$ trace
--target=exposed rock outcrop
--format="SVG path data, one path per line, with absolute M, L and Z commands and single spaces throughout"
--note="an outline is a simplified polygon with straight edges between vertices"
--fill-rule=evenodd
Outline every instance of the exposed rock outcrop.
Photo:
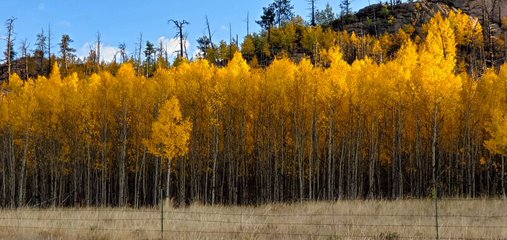
M 503 17 L 507 16 L 507 0 L 451 0 L 449 1 L 434 1 L 437 2 L 449 2 L 449 4 L 457 8 L 462 9 L 462 11 L 472 16 L 475 16 L 482 20 L 484 16 L 488 16 L 489 20 L 495 23 L 501 23 Z
M 398 31 L 406 25 L 414 26 L 417 29 L 430 20 L 435 14 L 440 13 L 444 15 L 448 15 L 450 11 L 456 11 L 460 10 L 474 18 L 478 19 L 481 23 L 487 22 L 493 29 L 499 29 L 503 18 L 507 16 L 507 0 L 423 0 L 419 1 L 408 2 L 392 6 L 381 4 L 376 4 L 368 6 L 360 10 L 354 15 L 339 19 L 330 25 L 336 30 L 345 30 L 359 34 L 381 34 L 386 32 L 393 33 Z

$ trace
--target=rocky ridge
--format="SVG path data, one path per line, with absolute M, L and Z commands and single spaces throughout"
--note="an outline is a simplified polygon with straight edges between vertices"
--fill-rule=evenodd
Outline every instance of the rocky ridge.
M 334 21 L 330 26 L 335 30 L 346 30 L 361 35 L 365 34 L 378 35 L 386 32 L 391 33 L 397 32 L 405 26 L 409 25 L 415 27 L 418 31 L 422 25 L 430 20 L 435 14 L 440 13 L 447 16 L 452 11 L 462 11 L 483 24 L 487 23 L 494 32 L 500 32 L 502 19 L 507 16 L 507 0 L 422 0 L 418 1 L 408 2 L 392 6 L 381 4 L 376 4 L 368 6 L 360 10 L 352 16 Z

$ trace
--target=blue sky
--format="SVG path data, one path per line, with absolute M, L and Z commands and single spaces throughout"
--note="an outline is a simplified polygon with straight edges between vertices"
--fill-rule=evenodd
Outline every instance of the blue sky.
M 0 21 L 2 21 L 0 32 L 0 49 L 4 52 L 6 30 L 4 24 L 6 19 L 12 16 L 16 18 L 15 25 L 16 40 L 15 44 L 16 50 L 20 45 L 20 41 L 26 39 L 30 44 L 30 48 L 34 48 L 37 35 L 43 28 L 45 32 L 51 24 L 52 42 L 52 51 L 56 53 L 58 49 L 58 44 L 62 34 L 69 34 L 74 41 L 71 46 L 77 50 L 77 56 L 86 56 L 90 48 L 90 44 L 94 44 L 97 32 L 100 32 L 103 44 L 103 54 L 106 59 L 110 59 L 116 50 L 118 44 L 124 42 L 129 53 L 133 53 L 140 34 L 143 33 L 143 43 L 147 40 L 157 44 L 162 39 L 166 48 L 171 49 L 177 48 L 177 41 L 175 41 L 176 29 L 171 25 L 167 23 L 169 19 L 186 20 L 191 23 L 184 29 L 188 37 L 189 55 L 195 53 L 196 39 L 206 33 L 205 16 L 208 16 L 213 34 L 213 41 L 217 42 L 223 39 L 229 41 L 229 23 L 234 36 L 238 35 L 241 42 L 246 32 L 247 12 L 250 16 L 250 32 L 259 32 L 259 27 L 254 21 L 259 19 L 262 12 L 262 7 L 267 6 L 273 0 L 247 1 L 221 0 L 217 1 L 189 0 L 178 1 L 172 0 L 117 1 L 79 0 L 0 0 Z M 307 0 L 293 0 L 296 14 L 303 16 L 307 21 L 309 13 Z M 339 0 L 317 0 L 317 8 L 322 10 L 329 1 L 335 12 L 339 11 Z M 357 11 L 368 4 L 368 0 L 353 0 L 353 10 Z M 0 59 L 4 58 L 3 53 Z

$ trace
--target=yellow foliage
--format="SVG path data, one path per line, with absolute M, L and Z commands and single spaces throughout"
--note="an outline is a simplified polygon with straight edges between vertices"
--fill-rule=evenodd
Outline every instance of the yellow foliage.
M 428 64 L 435 65 L 443 71 L 450 74 L 454 69 L 456 61 L 456 42 L 454 32 L 448 19 L 443 18 L 441 14 L 437 14 L 429 23 L 424 26 L 428 33 L 422 49 L 420 57 L 421 65 Z
M 456 40 L 457 44 L 467 46 L 476 46 L 478 47 L 482 45 L 484 41 L 483 36 L 483 30 L 478 18 L 473 18 L 466 14 L 459 11 L 456 13 L 453 11 L 451 11 L 448 18 L 451 26 L 454 30 L 456 36 Z
M 329 159 L 357 159 L 362 163 L 371 160 L 380 162 L 380 168 L 389 167 L 401 157 L 407 166 L 429 156 L 434 110 L 438 105 L 439 150 L 442 156 L 456 150 L 465 155 L 471 150 L 462 139 L 468 137 L 464 126 L 471 125 L 470 136 L 476 143 L 486 139 L 483 145 L 494 153 L 507 154 L 507 64 L 498 73 L 493 70 L 486 71 L 479 81 L 456 73 L 456 44 L 475 44 L 474 39 L 480 26 L 472 29 L 473 20 L 458 12 L 445 19 L 439 14 L 425 26 L 428 35 L 421 45 L 410 41 L 410 31 L 383 36 L 379 39 L 308 27 L 299 32 L 299 22 L 274 32 L 281 45 L 288 48 L 295 37 L 302 37 L 303 51 L 321 54 L 295 62 L 287 58 L 276 59 L 264 69 L 255 67 L 254 37 L 243 48 L 243 53 L 251 63 L 250 67 L 240 53 L 236 51 L 226 66 L 216 66 L 205 60 L 183 61 L 170 68 L 159 68 L 151 78 L 137 75 L 133 63 L 122 64 L 114 75 L 106 70 L 82 78 L 73 73 L 63 79 L 56 64 L 50 76 L 24 81 L 13 73 L 9 83 L 2 85 L 8 92 L 0 96 L 0 134 L 12 134 L 13 141 L 20 146 L 27 145 L 23 134 L 29 135 L 33 144 L 43 144 L 52 148 L 41 158 L 56 159 L 64 171 L 77 155 L 81 161 L 85 153 L 91 167 L 107 176 L 118 161 L 118 156 L 125 146 L 125 170 L 141 171 L 140 159 L 144 159 L 146 151 L 165 160 L 170 160 L 188 154 L 190 141 L 196 145 L 196 173 L 210 169 L 209 157 L 215 153 L 214 132 L 218 131 L 220 165 L 239 156 L 245 157 L 238 160 L 240 171 L 249 171 L 252 163 L 266 164 L 264 160 L 273 160 L 277 168 L 286 170 L 291 174 L 299 174 L 298 160 L 302 161 L 302 174 L 309 176 L 311 166 L 327 166 Z M 354 55 L 358 58 L 350 65 L 343 57 Z M 39 149 L 29 149 L 28 153 L 35 155 Z M 372 58 L 360 56 L 373 53 Z M 412 153 L 413 148 L 418 148 L 420 152 Z M 264 45 L 266 51 L 270 52 L 270 46 Z M 470 115 L 470 122 L 463 121 Z M 288 166 L 277 166 L 283 162 Z M 357 171 L 367 169 L 366 165 Z
M 485 104 L 485 109 L 490 111 L 490 119 L 486 123 L 486 129 L 490 136 L 490 138 L 485 141 L 485 145 L 492 153 L 498 154 L 507 155 L 507 64 L 503 64 L 498 75 L 491 71 L 484 77 L 484 83 L 481 83 L 482 92 L 481 96 Z
M 191 121 L 184 119 L 181 113 L 178 98 L 173 97 L 162 105 L 159 111 L 158 116 L 155 122 L 153 122 L 151 130 L 151 138 L 145 139 L 144 143 L 150 153 L 168 160 L 185 155 L 188 153 L 188 145 L 190 140 L 191 128 Z
M 485 146 L 492 152 L 498 154 L 507 155 L 507 115 L 499 109 L 491 109 L 491 121 L 486 125 L 486 129 L 491 136 L 491 138 L 485 141 Z
M 279 104 L 282 109 L 288 110 L 290 102 L 284 97 L 296 93 L 289 88 L 294 85 L 297 70 L 296 65 L 289 60 L 285 58 L 284 59 L 276 60 L 269 66 L 265 73 L 264 86 L 263 91 L 267 94 L 267 98 L 274 100 Z

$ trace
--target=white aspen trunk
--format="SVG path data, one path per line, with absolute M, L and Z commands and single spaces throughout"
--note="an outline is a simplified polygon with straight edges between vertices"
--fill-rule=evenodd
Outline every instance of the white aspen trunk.
M 171 180 L 170 182 L 171 176 L 171 160 L 169 157 L 167 164 L 167 171 L 166 188 L 166 198 L 170 199 L 168 198 L 172 197 L 170 195 L 170 188 Z
M 25 198 L 25 176 L 27 157 L 28 148 L 28 144 L 29 134 L 27 129 L 25 132 L 25 137 L 24 135 L 25 142 L 23 152 L 20 175 L 18 195 L 18 206 L 22 206 L 24 204 Z

